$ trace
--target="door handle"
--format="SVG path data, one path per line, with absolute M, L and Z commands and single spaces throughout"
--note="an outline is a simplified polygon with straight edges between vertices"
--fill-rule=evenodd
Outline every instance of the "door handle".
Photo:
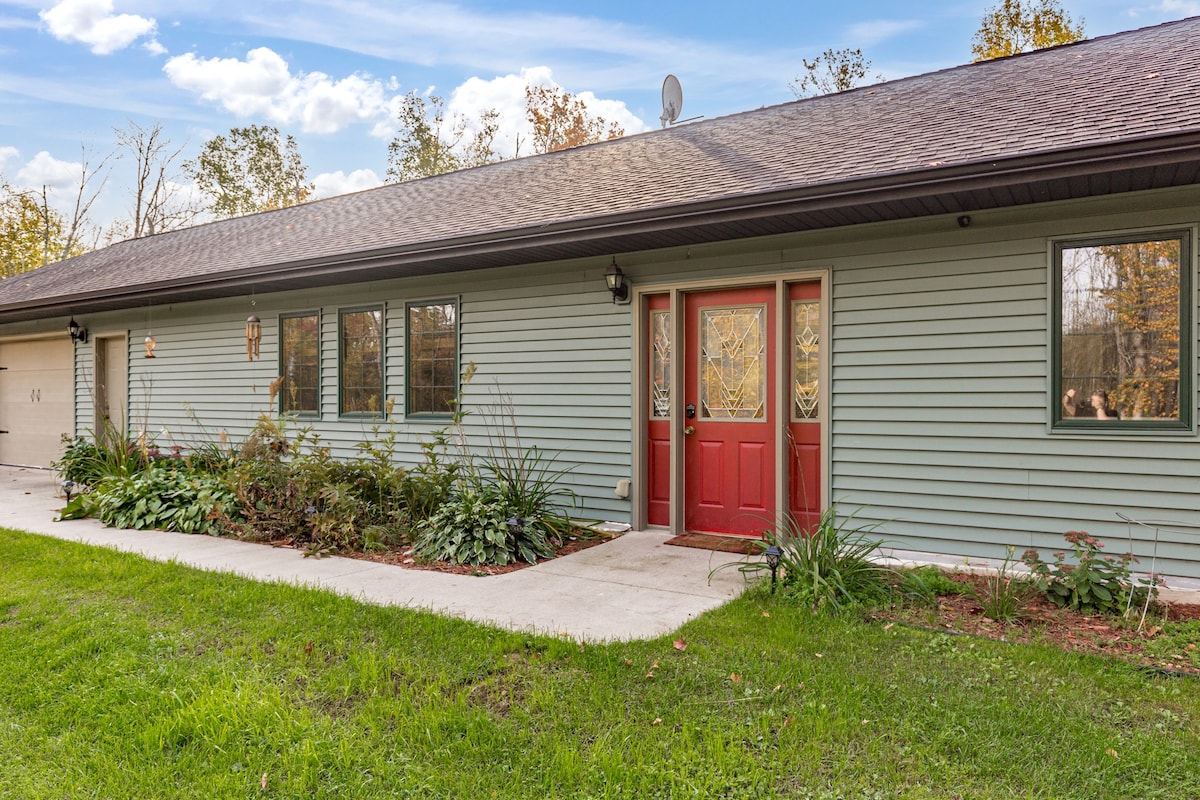
M 695 431 L 694 426 L 688 425 L 683 430 L 684 435 L 692 435 Z

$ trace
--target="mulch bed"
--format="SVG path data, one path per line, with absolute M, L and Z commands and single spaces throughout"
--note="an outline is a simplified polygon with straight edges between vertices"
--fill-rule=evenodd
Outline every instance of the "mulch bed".
M 375 552 L 340 552 L 335 555 L 416 570 L 473 576 L 488 576 L 505 574 L 533 566 L 527 562 L 521 561 L 501 566 L 485 565 L 478 566 L 455 564 L 444 562 L 419 562 L 412 556 L 412 549 L 407 547 L 397 551 Z M 603 536 L 568 537 L 561 548 L 555 549 L 555 558 L 584 550 L 612 540 L 621 534 L 617 533 Z M 269 542 L 272 546 L 296 549 L 294 543 L 288 539 Z
M 1088 615 L 1062 608 L 1040 597 L 1033 600 L 1025 608 L 1023 617 L 1015 623 L 1002 623 L 987 618 L 974 598 L 968 595 L 940 595 L 937 608 L 896 606 L 871 612 L 871 618 L 886 623 L 898 623 L 947 632 L 973 635 L 1002 641 L 1045 644 L 1069 651 L 1082 652 L 1119 658 L 1152 668 L 1174 673 L 1180 672 L 1200 675 L 1200 667 L 1193 666 L 1194 659 L 1187 654 L 1152 655 L 1146 646 L 1161 630 L 1162 621 L 1200 620 L 1200 605 L 1175 603 L 1160 605 L 1159 611 L 1148 616 L 1142 630 L 1138 631 L 1138 616 L 1128 620 Z M 949 576 L 959 582 L 983 582 L 984 577 L 958 573 Z M 1185 647 L 1193 652 L 1200 645 L 1199 641 Z
M 731 536 L 700 533 L 685 533 L 667 540 L 664 544 L 710 550 L 720 552 L 747 555 L 759 554 L 763 551 L 762 540 L 754 537 Z

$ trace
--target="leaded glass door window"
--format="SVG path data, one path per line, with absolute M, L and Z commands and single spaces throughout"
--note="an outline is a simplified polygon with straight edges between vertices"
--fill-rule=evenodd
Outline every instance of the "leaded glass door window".
M 792 415 L 794 420 L 817 420 L 819 415 L 820 317 L 819 301 L 793 301 L 791 308 L 792 390 Z
M 671 357 L 672 353 L 671 314 L 669 310 L 656 310 L 649 313 L 651 343 L 650 364 L 651 417 L 656 418 L 666 418 L 670 416 L 671 400 Z
M 747 420 L 764 418 L 767 393 L 767 375 L 769 366 L 766 362 L 767 334 L 767 310 L 765 306 L 703 308 L 700 313 L 700 413 L 703 418 L 717 420 Z

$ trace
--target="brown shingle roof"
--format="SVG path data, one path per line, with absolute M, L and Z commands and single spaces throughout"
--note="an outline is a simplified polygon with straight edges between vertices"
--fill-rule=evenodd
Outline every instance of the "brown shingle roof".
M 29 316 L 34 308 L 113 307 L 134 302 L 135 295 L 218 296 L 253 280 L 260 290 L 333 281 L 329 271 L 342 270 L 341 280 L 488 266 L 854 222 L 1026 202 L 1080 194 L 1195 182 L 1200 158 L 1200 17 L 1009 58 L 975 64 L 564 151 L 516 160 L 117 244 L 0 282 L 0 320 Z M 1100 153 L 1105 168 L 1078 169 L 1086 186 L 1072 190 L 1035 183 L 1029 174 L 991 191 L 962 181 L 969 177 L 1066 164 L 1085 151 Z M 1120 175 L 1114 163 L 1167 150 L 1174 170 Z M 768 213 L 746 210 L 774 204 L 776 228 L 764 223 Z M 373 271 L 355 272 L 359 258 Z

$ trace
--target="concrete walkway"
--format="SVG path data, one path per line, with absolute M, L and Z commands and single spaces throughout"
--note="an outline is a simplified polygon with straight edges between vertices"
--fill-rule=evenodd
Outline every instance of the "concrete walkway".
M 257 580 L 283 582 L 326 589 L 370 603 L 422 609 L 520 631 L 559 635 L 586 641 L 625 640 L 656 637 L 673 631 L 687 621 L 736 597 L 747 585 L 737 570 L 724 570 L 709 580 L 711 569 L 737 556 L 663 544 L 670 535 L 658 532 L 631 532 L 599 546 L 504 575 L 473 577 L 414 570 L 342 557 L 306 558 L 298 551 L 207 536 L 107 528 L 95 520 L 53 521 L 64 504 L 50 471 L 0 466 L 0 526 L 139 554 L 151 559 L 175 562 L 207 570 L 233 573 Z

